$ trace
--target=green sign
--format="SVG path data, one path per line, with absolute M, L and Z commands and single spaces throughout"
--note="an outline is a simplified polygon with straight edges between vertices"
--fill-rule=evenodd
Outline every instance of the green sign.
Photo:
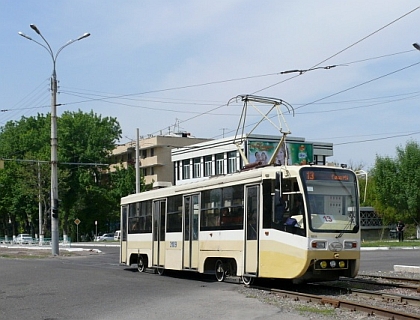
M 313 146 L 312 144 L 300 143 L 288 143 L 287 145 L 289 153 L 289 159 L 288 164 L 293 165 L 305 165 L 310 163 L 313 162 Z

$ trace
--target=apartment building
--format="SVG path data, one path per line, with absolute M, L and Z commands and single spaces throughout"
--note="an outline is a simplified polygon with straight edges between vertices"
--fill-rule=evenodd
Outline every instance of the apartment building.
M 209 141 L 209 139 L 195 138 L 186 133 L 176 134 L 152 136 L 147 138 L 143 138 L 139 140 L 139 166 L 141 175 L 144 176 L 146 184 L 157 182 L 170 182 L 172 185 L 174 181 L 173 168 L 171 160 L 171 149 L 182 147 L 202 142 Z M 118 146 L 112 151 L 111 163 L 115 165 L 111 166 L 110 170 L 113 171 L 116 165 L 121 165 L 125 168 L 130 165 L 135 166 L 136 154 L 136 141 L 129 142 Z

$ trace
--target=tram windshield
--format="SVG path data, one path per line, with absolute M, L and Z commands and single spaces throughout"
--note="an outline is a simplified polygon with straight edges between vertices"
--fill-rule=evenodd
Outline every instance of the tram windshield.
M 314 231 L 335 232 L 345 233 L 348 232 L 358 232 L 359 226 L 357 180 L 355 174 L 351 171 L 338 168 L 302 168 L 301 172 L 301 176 L 303 184 L 303 189 L 306 196 L 306 202 L 308 217 L 309 228 Z

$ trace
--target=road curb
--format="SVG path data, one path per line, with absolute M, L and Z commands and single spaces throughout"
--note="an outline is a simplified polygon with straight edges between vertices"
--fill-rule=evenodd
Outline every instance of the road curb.
M 420 275 L 420 267 L 416 266 L 412 266 L 398 265 L 394 265 L 394 270 L 395 272 L 412 273 L 419 273 Z
M 407 247 L 361 247 L 361 251 L 367 251 L 384 250 L 420 250 L 420 247 L 416 246 L 411 246 Z

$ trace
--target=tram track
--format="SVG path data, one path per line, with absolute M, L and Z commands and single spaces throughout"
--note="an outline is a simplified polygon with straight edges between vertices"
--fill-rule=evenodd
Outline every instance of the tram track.
M 268 286 L 252 285 L 247 287 L 256 290 L 262 290 L 276 296 L 280 299 L 291 299 L 295 301 L 318 304 L 318 305 L 331 306 L 335 308 L 345 309 L 352 312 L 358 311 L 369 316 L 375 316 L 387 319 L 420 319 L 420 297 L 402 295 L 397 293 L 387 293 L 370 290 L 351 288 L 323 283 L 310 283 L 308 284 L 290 287 L 290 285 L 286 286 L 286 289 L 269 287 Z
M 379 283 L 382 285 L 386 286 L 386 285 L 399 287 L 402 288 L 413 289 L 420 293 L 420 279 L 416 278 L 398 277 L 392 276 L 378 275 L 374 275 L 366 274 L 364 275 L 360 275 L 356 278 L 347 278 L 347 281 L 363 282 L 368 283 Z M 377 280 L 381 280 L 380 282 Z
M 347 291 L 346 296 L 350 297 L 353 296 L 366 300 L 372 300 L 374 299 L 380 302 L 382 302 L 386 305 L 391 304 L 392 306 L 395 304 L 407 305 L 415 307 L 420 309 L 420 297 L 416 296 L 409 295 L 397 293 L 387 292 L 381 292 L 381 290 L 370 288 L 370 290 L 357 288 L 345 287 L 335 284 L 319 284 L 315 283 L 311 286 L 316 286 L 320 289 L 332 291 L 332 290 L 337 289 L 337 294 L 342 294 L 344 288 Z
M 386 282 L 368 279 L 361 278 L 357 277 L 358 278 L 341 278 L 337 281 L 321 282 L 321 284 L 325 284 L 329 286 L 333 286 L 350 290 L 355 291 L 359 289 L 366 289 L 373 292 L 374 291 L 386 293 L 388 292 L 397 291 L 400 295 L 404 295 L 416 297 L 416 299 L 419 299 L 420 287 L 415 283 L 420 281 L 418 280 L 414 281 L 411 280 L 406 282 L 404 278 L 393 278 L 393 281 Z M 320 284 L 319 282 L 313 284 Z

